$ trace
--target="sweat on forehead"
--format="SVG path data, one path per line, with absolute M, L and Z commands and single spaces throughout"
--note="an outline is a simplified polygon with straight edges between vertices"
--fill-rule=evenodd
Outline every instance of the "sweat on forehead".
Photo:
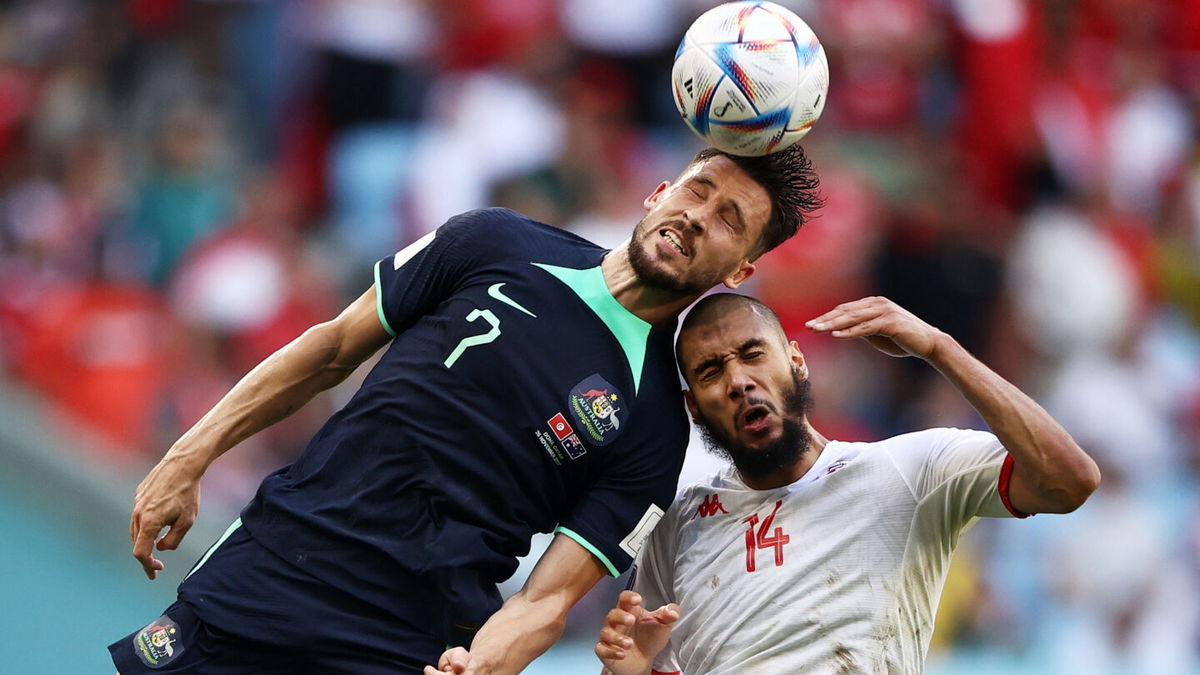
M 754 298 L 734 293 L 718 293 L 704 297 L 693 306 L 684 319 L 680 330 L 676 347 L 677 356 L 681 356 L 681 349 L 688 334 L 695 329 L 713 324 L 742 309 L 750 309 L 759 320 L 776 332 L 780 339 L 786 341 L 786 336 L 776 313 L 764 303 Z

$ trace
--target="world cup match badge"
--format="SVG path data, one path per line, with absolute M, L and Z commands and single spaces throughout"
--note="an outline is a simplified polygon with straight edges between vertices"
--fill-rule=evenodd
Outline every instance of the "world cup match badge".
M 166 665 L 181 655 L 184 650 L 183 644 L 179 644 L 180 635 L 179 626 L 171 619 L 164 614 L 138 632 L 133 639 L 134 650 L 142 662 L 149 668 L 156 669 Z

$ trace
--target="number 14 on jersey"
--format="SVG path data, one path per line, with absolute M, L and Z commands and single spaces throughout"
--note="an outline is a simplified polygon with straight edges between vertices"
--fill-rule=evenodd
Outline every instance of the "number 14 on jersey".
M 748 529 L 745 536 L 746 548 L 746 566 L 747 572 L 754 572 L 757 566 L 756 555 L 758 550 L 774 549 L 774 562 L 777 567 L 783 565 L 783 546 L 790 541 L 790 536 L 783 534 L 781 527 L 775 527 L 773 534 L 771 530 L 776 514 L 782 504 L 782 500 L 778 500 L 769 515 L 759 524 L 759 514 L 753 514 L 742 521 L 748 524 Z

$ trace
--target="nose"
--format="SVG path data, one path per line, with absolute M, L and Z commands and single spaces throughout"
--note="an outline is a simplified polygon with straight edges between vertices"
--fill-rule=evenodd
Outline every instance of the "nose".
M 704 232 L 705 228 L 705 220 L 709 215 L 710 209 L 703 207 L 692 209 L 683 211 L 683 218 L 686 226 L 696 234 L 700 234 Z
M 738 364 L 727 364 L 726 368 L 727 378 L 728 395 L 732 400 L 737 401 L 751 394 L 755 390 L 756 385 L 753 379 L 749 376 L 749 372 Z

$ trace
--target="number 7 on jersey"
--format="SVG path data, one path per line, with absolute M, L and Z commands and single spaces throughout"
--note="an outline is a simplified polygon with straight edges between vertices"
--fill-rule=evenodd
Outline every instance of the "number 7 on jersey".
M 443 364 L 449 369 L 460 357 L 467 348 L 487 344 L 496 340 L 501 334 L 499 318 L 490 310 L 477 308 L 467 314 L 466 319 L 471 322 L 481 318 L 490 325 L 490 329 L 485 333 L 463 338 Z

